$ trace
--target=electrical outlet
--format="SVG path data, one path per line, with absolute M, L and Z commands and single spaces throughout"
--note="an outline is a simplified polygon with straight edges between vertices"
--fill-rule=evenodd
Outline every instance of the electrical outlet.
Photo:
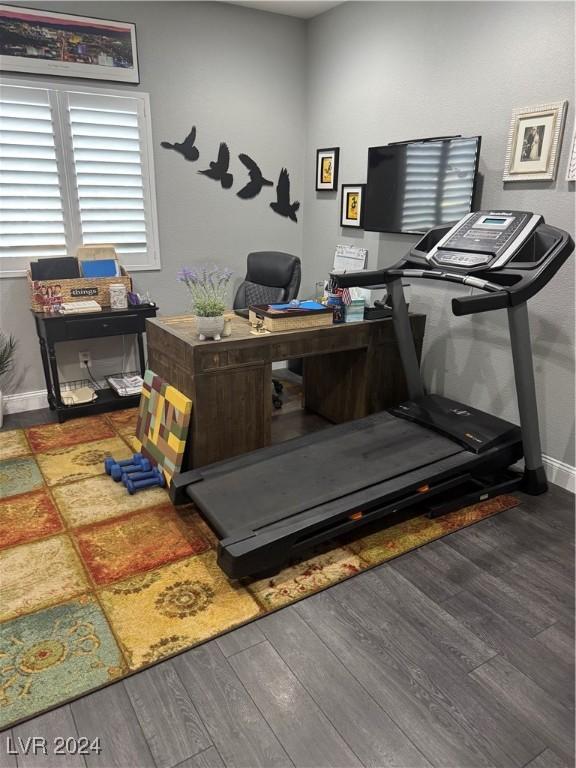
M 84 351 L 79 353 L 80 368 L 89 368 L 91 364 L 91 357 L 90 352 Z

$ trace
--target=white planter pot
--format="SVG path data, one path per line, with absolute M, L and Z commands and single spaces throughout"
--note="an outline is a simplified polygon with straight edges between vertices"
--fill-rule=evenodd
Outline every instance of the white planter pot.
M 206 317 L 196 316 L 198 336 L 201 341 L 208 339 L 220 340 L 224 327 L 225 320 L 223 315 L 219 316 L 213 317 Z

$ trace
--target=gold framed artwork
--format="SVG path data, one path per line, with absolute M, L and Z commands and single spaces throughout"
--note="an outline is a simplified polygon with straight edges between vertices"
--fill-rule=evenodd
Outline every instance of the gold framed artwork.
M 566 180 L 572 182 L 576 181 L 576 125 L 573 133 L 572 140 L 568 162 L 566 176 Z
M 541 180 L 546 181 L 554 180 L 556 176 L 566 113 L 567 100 L 515 109 L 512 115 L 507 146 L 503 178 L 504 182 Z
M 352 227 L 361 228 L 363 225 L 363 212 L 365 184 L 343 184 L 341 187 L 341 208 L 340 225 L 343 227 Z
M 339 158 L 339 147 L 318 149 L 316 155 L 316 191 L 336 191 L 337 189 Z

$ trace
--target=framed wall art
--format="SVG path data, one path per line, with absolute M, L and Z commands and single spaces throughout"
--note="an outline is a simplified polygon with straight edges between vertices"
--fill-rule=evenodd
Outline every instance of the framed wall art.
M 503 182 L 541 180 L 546 181 L 555 180 L 567 107 L 566 100 L 530 107 L 515 109 L 512 116 L 506 154 Z
M 135 24 L 62 13 L 32 9 L 0 4 L 0 67 L 2 71 L 22 72 L 31 74 L 85 78 L 132 83 L 139 83 Z
M 566 176 L 566 181 L 576 181 L 576 125 L 575 127 L 572 139 L 568 161 Z
M 318 149 L 316 155 L 316 191 L 336 191 L 338 178 L 339 152 L 339 147 Z
M 361 228 L 363 223 L 363 206 L 365 185 L 361 184 L 343 184 L 341 187 L 341 208 L 340 225 L 343 227 L 352 227 Z

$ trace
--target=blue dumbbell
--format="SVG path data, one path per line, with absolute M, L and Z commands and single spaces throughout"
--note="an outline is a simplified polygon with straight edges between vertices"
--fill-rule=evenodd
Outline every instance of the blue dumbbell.
M 151 467 L 151 464 L 149 460 L 143 457 L 140 462 L 121 466 L 116 465 L 111 468 L 111 477 L 117 482 L 119 482 L 125 474 L 150 471 Z
M 150 474 L 158 471 L 155 467 L 151 466 L 149 462 L 147 462 L 148 466 L 135 467 L 134 469 L 126 468 L 131 471 L 123 471 L 122 473 L 121 480 L 125 486 L 128 478 L 134 481 L 135 480 L 145 479 L 153 475 Z
M 111 471 L 114 466 L 120 466 L 118 467 L 127 466 L 133 464 L 138 463 L 143 460 L 144 456 L 140 453 L 134 453 L 132 457 L 128 459 L 117 461 L 112 457 L 105 458 L 104 465 L 105 471 L 109 476 L 111 473 Z
M 131 479 L 134 476 L 127 476 L 125 483 L 128 492 L 132 495 L 138 491 L 150 487 L 164 487 L 165 483 L 164 475 L 156 469 L 155 469 L 148 473 L 144 473 L 149 476 L 136 480 Z

